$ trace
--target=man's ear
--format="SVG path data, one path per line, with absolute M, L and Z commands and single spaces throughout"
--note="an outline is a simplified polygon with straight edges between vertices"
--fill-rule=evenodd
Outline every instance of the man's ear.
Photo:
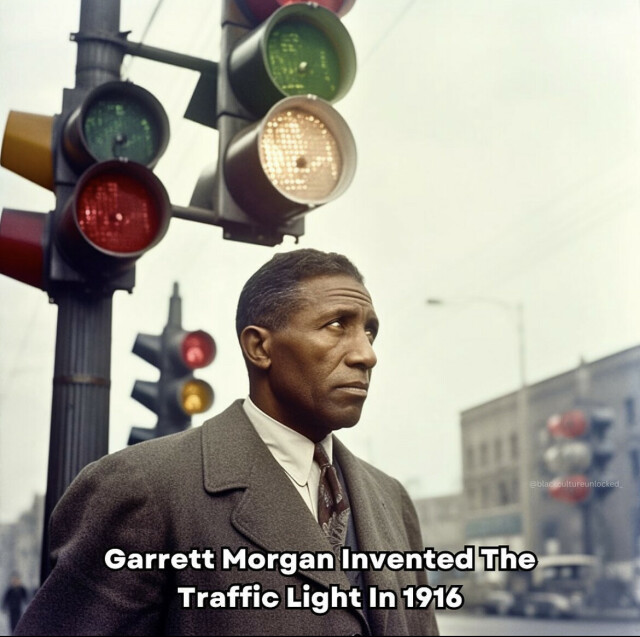
M 244 328 L 240 335 L 240 344 L 246 359 L 254 366 L 262 370 L 266 371 L 271 365 L 270 351 L 271 347 L 271 333 L 267 328 L 251 325 Z

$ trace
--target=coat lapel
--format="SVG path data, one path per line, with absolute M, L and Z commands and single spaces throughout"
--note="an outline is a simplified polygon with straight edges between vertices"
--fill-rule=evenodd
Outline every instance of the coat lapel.
M 243 411 L 241 401 L 236 401 L 230 408 L 202 426 L 203 445 L 204 483 L 205 490 L 213 495 L 236 489 L 244 489 L 243 494 L 232 515 L 231 522 L 237 531 L 252 543 L 269 552 L 331 552 L 330 545 L 302 499 L 282 469 L 258 435 Z M 336 584 L 345 589 L 349 589 L 349 582 L 343 571 L 300 571 L 309 579 L 325 587 Z
M 359 551 L 388 552 L 394 548 L 403 546 L 403 542 L 398 533 L 397 528 L 402 526 L 403 521 L 394 519 L 396 517 L 389 511 L 374 475 L 368 471 L 367 465 L 354 456 L 339 440 L 334 437 L 334 452 L 343 473 L 351 503 Z M 392 571 L 385 569 L 379 571 L 371 570 L 364 572 L 366 586 L 394 592 L 398 605 L 404 604 L 398 582 Z M 369 614 L 372 621 L 372 634 L 386 634 L 390 610 L 383 608 L 369 608 Z

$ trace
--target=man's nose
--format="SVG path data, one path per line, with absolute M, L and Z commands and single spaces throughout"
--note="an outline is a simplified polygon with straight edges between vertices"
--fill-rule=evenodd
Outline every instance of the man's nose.
M 360 366 L 366 369 L 371 369 L 377 364 L 377 357 L 375 353 L 369 335 L 363 331 L 357 333 L 353 338 L 350 344 L 350 349 L 346 361 L 348 365 L 355 366 Z

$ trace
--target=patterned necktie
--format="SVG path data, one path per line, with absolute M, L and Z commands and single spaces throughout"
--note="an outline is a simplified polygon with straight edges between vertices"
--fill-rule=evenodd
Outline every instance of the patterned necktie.
M 339 481 L 335 467 L 331 464 L 327 455 L 322 446 L 318 442 L 314 450 L 314 459 L 320 467 L 321 471 L 318 495 L 318 521 L 329 541 L 335 554 L 339 559 L 340 553 L 340 548 L 345 545 L 350 509 L 346 495 Z

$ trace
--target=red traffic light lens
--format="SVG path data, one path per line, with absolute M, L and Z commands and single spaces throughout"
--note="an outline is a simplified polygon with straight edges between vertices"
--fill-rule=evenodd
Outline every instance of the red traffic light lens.
M 585 501 L 589 497 L 591 490 L 590 484 L 586 476 L 578 474 L 552 480 L 549 488 L 549 494 L 555 499 L 567 503 L 577 503 Z
M 143 184 L 128 175 L 104 173 L 87 182 L 78 197 L 76 212 L 79 226 L 89 240 L 97 246 L 108 251 L 125 253 L 136 252 L 145 248 L 152 242 L 158 232 L 159 220 L 155 213 L 153 198 Z
M 588 421 L 585 412 L 577 410 L 571 410 L 562 414 L 557 414 L 549 418 L 547 422 L 547 426 L 548 430 L 553 437 L 570 438 L 580 437 L 586 433 L 589 427 Z
M 308 0 L 241 0 L 241 4 L 245 9 L 251 19 L 260 22 L 268 17 L 281 6 L 305 2 Z M 330 10 L 340 16 L 345 15 L 351 8 L 356 0 L 317 0 L 315 3 L 322 7 Z
M 216 353 L 216 347 L 214 339 L 206 332 L 199 330 L 185 335 L 181 345 L 181 355 L 184 362 L 188 368 L 193 369 L 202 368 L 211 364 L 215 357 Z
M 95 165 L 85 171 L 79 180 L 74 191 L 52 229 L 52 238 L 62 257 L 75 268 L 81 268 L 93 277 L 106 278 L 129 269 L 142 254 L 160 241 L 168 229 L 171 216 L 171 205 L 166 190 L 160 181 L 147 167 L 133 162 L 110 160 Z
M 157 180 L 147 169 L 139 165 L 123 162 L 114 161 L 96 165 L 94 170 L 88 171 L 79 186 L 75 204 L 75 213 L 78 226 L 86 238 L 95 246 L 103 251 L 118 254 L 130 254 L 145 250 L 157 241 L 164 233 L 168 224 L 167 212 L 163 209 L 163 203 L 158 195 Z

